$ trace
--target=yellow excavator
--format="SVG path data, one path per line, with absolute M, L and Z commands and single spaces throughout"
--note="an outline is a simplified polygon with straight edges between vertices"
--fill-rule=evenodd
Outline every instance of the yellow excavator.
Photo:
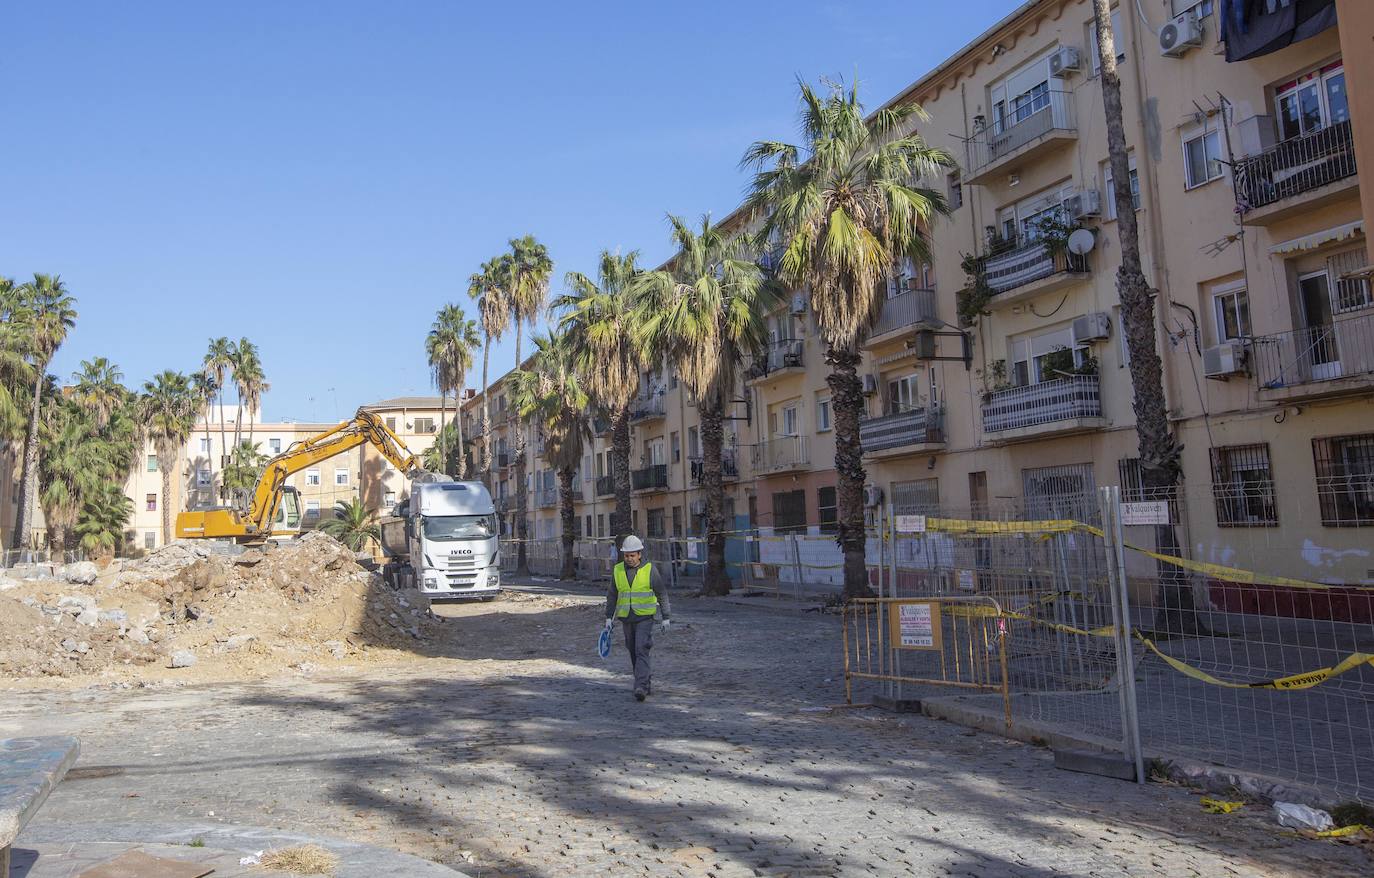
M 353 418 L 310 438 L 294 443 L 282 453 L 269 460 L 246 504 L 247 508 L 228 506 L 178 513 L 175 531 L 178 538 L 232 539 L 239 543 L 258 544 L 273 538 L 297 535 L 301 515 L 299 494 L 285 482 L 294 473 L 366 443 L 371 443 L 387 461 L 413 481 L 428 476 L 420 461 L 375 413 L 360 408 Z

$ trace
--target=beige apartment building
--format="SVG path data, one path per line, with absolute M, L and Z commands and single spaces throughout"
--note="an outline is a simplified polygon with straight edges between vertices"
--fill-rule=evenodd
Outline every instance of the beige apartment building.
M 1211 0 L 1156 1 L 1114 11 L 1134 200 L 1147 279 L 1156 290 L 1157 336 L 1169 412 L 1184 449 L 1184 487 L 1171 512 L 1193 557 L 1336 583 L 1374 582 L 1374 311 L 1358 163 L 1374 143 L 1369 103 L 1374 10 L 1342 2 L 1340 24 L 1250 59 L 1227 62 Z M 897 512 L 980 512 L 1037 517 L 1090 516 L 1097 486 L 1121 485 L 1128 498 L 1141 496 L 1129 368 L 1114 280 L 1121 259 L 1089 0 L 1029 1 L 894 99 L 921 104 L 931 117 L 918 127 L 930 143 L 950 150 L 960 167 L 932 184 L 948 194 L 952 214 L 932 227 L 933 264 L 895 266 L 881 318 L 863 347 L 868 414 L 861 430 L 872 500 Z M 835 522 L 834 442 L 823 352 L 804 298 L 798 295 L 769 317 L 769 347 L 747 368 L 727 434 L 735 475 L 727 489 L 736 526 L 824 534 Z M 633 418 L 634 529 L 646 536 L 697 534 L 701 498 L 692 474 L 698 451 L 695 412 L 671 374 L 661 368 L 644 374 Z M 580 474 L 579 533 L 609 536 L 608 437 L 599 430 Z M 556 483 L 531 456 L 531 535 L 557 537 Z M 983 314 L 966 329 L 957 317 L 959 298 L 973 283 L 968 255 L 991 293 Z M 738 211 L 724 223 L 745 229 L 751 219 Z M 1147 543 L 1151 529 L 1132 528 L 1127 538 Z M 510 428 L 497 416 L 498 437 Z

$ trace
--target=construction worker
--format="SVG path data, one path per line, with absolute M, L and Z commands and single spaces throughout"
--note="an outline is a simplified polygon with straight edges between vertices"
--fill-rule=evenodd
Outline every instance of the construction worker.
M 634 675 L 634 698 L 642 702 L 651 691 L 651 673 L 650 654 L 655 613 L 661 610 L 663 631 L 670 628 L 670 605 L 660 572 L 653 564 L 643 561 L 643 543 L 636 535 L 628 535 L 621 545 L 622 562 L 615 564 L 607 595 L 605 628 L 609 631 L 618 617 L 621 621 Z

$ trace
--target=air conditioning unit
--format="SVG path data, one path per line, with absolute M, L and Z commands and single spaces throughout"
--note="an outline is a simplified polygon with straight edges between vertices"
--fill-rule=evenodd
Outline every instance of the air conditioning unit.
M 1189 49 L 1202 46 L 1204 33 L 1201 22 L 1192 9 L 1165 23 L 1159 34 L 1160 51 L 1163 56 L 1179 57 L 1186 53 Z
M 1050 77 L 1064 78 L 1080 70 L 1080 58 L 1078 48 L 1070 46 L 1063 46 L 1049 58 Z
M 883 501 L 883 493 L 881 488 L 876 486 L 866 486 L 864 490 L 864 502 L 866 507 L 873 508 L 880 506 Z
M 1104 312 L 1094 312 L 1075 318 L 1072 325 L 1072 335 L 1075 345 L 1094 341 L 1107 340 L 1110 336 L 1112 322 L 1110 315 Z
M 791 299 L 791 313 L 794 315 L 800 315 L 806 313 L 806 299 L 803 293 L 794 293 Z
M 878 379 L 876 375 L 870 373 L 863 376 L 863 392 L 865 396 L 870 396 L 876 393 L 878 389 Z
M 1241 342 L 1229 342 L 1204 349 L 1203 362 L 1205 377 L 1223 379 L 1232 375 L 1243 374 L 1245 370 L 1246 350 Z
M 926 360 L 933 359 L 937 356 L 936 349 L 936 337 L 933 330 L 923 329 L 916 332 L 910 344 L 916 358 Z
M 1064 200 L 1064 208 L 1072 219 L 1078 220 L 1101 215 L 1101 195 L 1097 189 L 1084 189 L 1076 192 Z

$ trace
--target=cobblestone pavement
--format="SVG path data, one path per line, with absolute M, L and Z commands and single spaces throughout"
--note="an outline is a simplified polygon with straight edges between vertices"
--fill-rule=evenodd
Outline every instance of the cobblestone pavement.
M 58 788 L 37 820 L 45 826 L 96 821 L 225 822 L 322 833 L 390 846 L 453 865 L 475 876 L 674 875 L 1264 876 L 1370 874 L 1371 861 L 1362 848 L 1285 837 L 1259 805 L 1228 816 L 1203 815 L 1195 794 L 1174 786 L 1136 785 L 1054 770 L 1048 751 L 929 719 L 826 707 L 842 700 L 836 618 L 677 598 L 674 631 L 657 639 L 655 693 L 642 705 L 631 698 L 623 649 L 604 664 L 593 653 L 601 611 L 589 591 L 580 605 L 539 609 L 530 604 L 483 604 L 446 623 L 450 639 L 403 665 L 223 686 L 9 694 L 0 735 L 70 733 L 81 737 L 84 752 L 78 773 Z

